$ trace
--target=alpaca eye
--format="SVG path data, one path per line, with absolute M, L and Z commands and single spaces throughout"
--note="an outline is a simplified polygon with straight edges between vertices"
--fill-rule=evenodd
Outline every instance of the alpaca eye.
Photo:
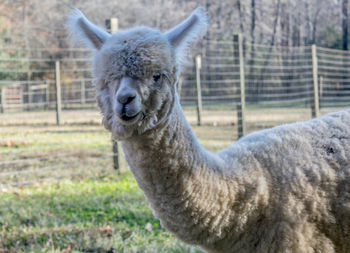
M 157 83 L 161 80 L 161 73 L 157 73 L 153 75 L 153 80 L 156 84 Z

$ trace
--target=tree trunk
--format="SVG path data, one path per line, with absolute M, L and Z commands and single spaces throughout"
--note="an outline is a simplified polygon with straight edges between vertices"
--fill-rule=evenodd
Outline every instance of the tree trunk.
M 250 88 L 255 86 L 254 73 L 254 68 L 255 60 L 254 62 L 255 56 L 255 49 L 254 45 L 255 41 L 255 23 L 256 17 L 255 0 L 251 0 L 251 27 L 250 31 L 251 39 L 251 49 L 249 65 L 250 65 L 249 72 L 249 74 L 252 77 L 247 78 L 253 81 L 247 83 L 249 84 L 247 85 L 249 93 L 252 89 L 250 89 Z M 253 98 L 253 101 L 251 102 L 257 102 L 257 100 Z
M 317 16 L 315 16 L 313 20 L 313 24 L 312 35 L 312 39 L 311 44 L 316 44 L 317 39 L 316 35 L 317 31 Z
M 241 1 L 239 0 L 237 0 L 236 5 L 239 13 L 240 27 L 240 33 L 242 33 L 243 34 L 245 30 L 244 29 L 244 18 L 243 13 L 241 7 Z M 244 58 L 246 55 L 246 49 L 245 47 L 246 43 L 246 39 L 244 35 L 243 38 L 243 48 Z
M 344 50 L 348 50 L 348 0 L 343 0 L 342 3 L 342 49 Z M 338 96 L 343 96 L 347 89 L 347 88 L 345 85 L 346 80 L 348 77 L 344 71 L 341 71 L 341 73 L 344 73 L 343 80 L 343 82 L 341 82 L 341 87 L 339 91 Z M 346 70 L 346 66 L 348 66 L 348 62 L 347 57 L 343 57 L 342 60 L 342 68 Z
M 343 0 L 342 5 L 342 46 L 343 50 L 348 50 L 348 0 Z
M 281 82 L 284 88 L 285 86 L 286 90 L 286 93 L 290 92 L 290 88 L 292 84 L 288 81 L 292 79 L 292 76 L 289 71 L 288 68 L 290 64 L 290 60 L 291 58 L 289 52 L 290 30 L 290 14 L 288 10 L 290 9 L 290 5 L 286 3 L 282 3 L 281 6 L 280 17 L 281 39 L 281 56 L 283 68 L 283 71 L 284 77 L 280 77 Z
M 255 31 L 255 20 L 256 16 L 255 7 L 255 0 L 251 0 L 251 27 L 250 31 L 251 39 L 251 43 L 254 44 L 255 42 L 254 29 Z
M 286 3 L 282 3 L 281 6 L 281 12 L 280 16 L 281 20 L 280 22 L 281 30 L 281 45 L 286 47 L 289 46 L 290 25 L 290 20 L 289 22 L 290 16 L 290 15 L 288 11 L 288 7 Z
M 297 16 L 296 18 L 294 15 L 293 22 L 292 39 L 292 46 L 295 47 L 299 47 L 300 45 L 300 27 L 299 23 L 300 19 L 300 11 Z
M 237 0 L 236 4 L 239 15 L 240 27 L 240 32 L 242 33 L 244 32 L 243 19 L 244 19 L 243 14 L 241 8 L 241 1 L 239 0 Z
M 261 71 L 259 79 L 258 78 L 258 83 L 256 91 L 258 93 L 256 94 L 257 96 L 260 94 L 260 90 L 263 90 L 264 80 L 264 74 L 266 70 L 267 65 L 268 66 L 271 55 L 271 53 L 275 44 L 277 30 L 277 26 L 279 17 L 281 0 L 278 0 L 276 7 L 276 12 L 273 27 L 273 33 L 271 39 L 270 46 L 268 50 L 267 56 L 262 66 L 264 66 L 263 67 Z
M 310 45 L 311 40 L 310 37 L 311 33 L 310 20 L 310 12 L 309 3 L 307 2 L 305 2 L 305 30 L 304 41 L 304 45 Z

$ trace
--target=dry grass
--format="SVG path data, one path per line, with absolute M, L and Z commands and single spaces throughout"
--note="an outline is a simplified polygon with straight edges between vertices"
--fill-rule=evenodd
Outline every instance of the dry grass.
M 246 111 L 246 121 L 247 125 L 273 125 L 290 122 L 306 120 L 311 119 L 311 112 L 310 108 L 270 108 L 248 107 Z M 11 112 L 3 114 L 0 114 L 0 126 L 11 126 L 15 125 L 19 126 L 28 125 L 52 125 L 56 124 L 56 111 L 35 111 L 33 112 Z M 204 108 L 202 115 L 202 123 L 205 125 L 237 125 L 237 111 L 234 109 L 225 107 L 223 108 Z M 63 125 L 68 124 L 89 124 L 100 125 L 101 121 L 101 117 L 100 112 L 97 110 L 81 110 L 63 111 L 61 120 Z M 193 125 L 197 123 L 197 112 L 195 108 L 185 108 L 185 114 L 189 122 Z M 325 114 L 330 112 L 342 110 L 347 108 L 336 107 L 338 108 L 325 108 L 321 109 L 321 114 Z
M 159 221 L 155 219 L 135 181 L 130 173 L 117 174 L 112 168 L 111 143 L 110 135 L 102 126 L 91 124 L 78 124 L 58 126 L 52 125 L 28 125 L 22 126 L 1 126 L 0 138 L 6 145 L 0 146 L 0 232 L 0 252 L 175 252 L 201 252 L 194 247 L 186 246 L 160 227 Z M 234 141 L 233 126 L 208 126 L 196 127 L 193 127 L 203 145 L 214 152 Z M 126 171 L 126 164 L 122 161 L 122 167 Z
M 2 130 L 0 134 L 0 174 L 1 172 L 0 183 L 11 182 L 17 183 L 24 182 L 29 183 L 34 180 L 59 177 L 79 177 L 83 175 L 93 177 L 99 173 L 105 173 L 106 168 L 111 169 L 112 151 L 110 134 L 104 130 L 100 123 L 101 117 L 97 110 L 82 110 L 80 111 L 63 111 L 62 116 L 63 126 L 55 126 L 55 111 L 6 113 L 0 115 L 0 125 Z M 202 127 L 196 126 L 197 120 L 196 110 L 186 108 L 185 113 L 188 120 L 192 124 L 200 142 L 209 150 L 216 151 L 228 145 L 237 139 L 237 116 L 236 111 L 225 109 L 204 109 L 202 117 Z M 310 119 L 310 108 L 249 108 L 246 113 L 247 132 L 275 126 L 280 124 Z M 121 159 L 121 166 L 125 171 L 128 165 Z M 328 109 L 321 112 L 332 111 Z

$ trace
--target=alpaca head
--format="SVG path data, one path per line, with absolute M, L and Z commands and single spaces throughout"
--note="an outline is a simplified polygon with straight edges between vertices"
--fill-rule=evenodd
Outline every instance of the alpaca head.
M 103 115 L 103 125 L 113 133 L 114 138 L 125 139 L 142 134 L 165 121 L 171 112 L 177 98 L 176 89 L 181 64 L 185 58 L 189 44 L 206 30 L 207 22 L 207 15 L 201 8 L 197 8 L 186 20 L 164 33 L 156 29 L 143 26 L 121 31 L 111 35 L 99 27 L 89 22 L 79 10 L 75 10 L 69 17 L 67 26 L 72 38 L 92 50 L 93 56 L 93 76 L 96 87 L 96 98 Z

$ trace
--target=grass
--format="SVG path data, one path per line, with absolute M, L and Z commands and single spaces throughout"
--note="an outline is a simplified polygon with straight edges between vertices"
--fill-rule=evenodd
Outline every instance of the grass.
M 201 252 L 200 250 L 182 243 L 160 226 L 159 220 L 155 219 L 141 191 L 130 173 L 126 172 L 119 174 L 112 169 L 111 135 L 98 124 L 67 124 L 60 126 L 39 124 L 35 125 L 27 124 L 22 126 L 9 124 L 1 126 L 0 140 L 0 252 L 180 252 Z M 215 152 L 233 142 L 235 134 L 233 125 L 215 127 L 207 125 L 202 127 L 193 126 L 203 146 Z M 123 171 L 127 171 L 126 164 L 122 162 Z
M 0 134 L 0 165 L 0 185 L 7 182 L 18 183 L 16 182 L 30 181 L 53 177 L 66 176 L 73 178 L 87 177 L 94 178 L 96 175 L 106 173 L 110 167 L 108 167 L 112 158 L 110 135 L 100 126 L 78 126 L 78 125 L 58 127 L 54 126 L 44 126 L 2 127 Z
M 56 183 L 43 184 L 10 190 L 2 193 L 0 205 L 0 250 L 12 252 L 120 252 L 201 252 L 197 249 L 186 245 L 178 241 L 161 227 L 159 221 L 155 219 L 135 181 L 129 172 L 118 175 L 114 174 L 102 178 L 78 180 L 67 180 Z

